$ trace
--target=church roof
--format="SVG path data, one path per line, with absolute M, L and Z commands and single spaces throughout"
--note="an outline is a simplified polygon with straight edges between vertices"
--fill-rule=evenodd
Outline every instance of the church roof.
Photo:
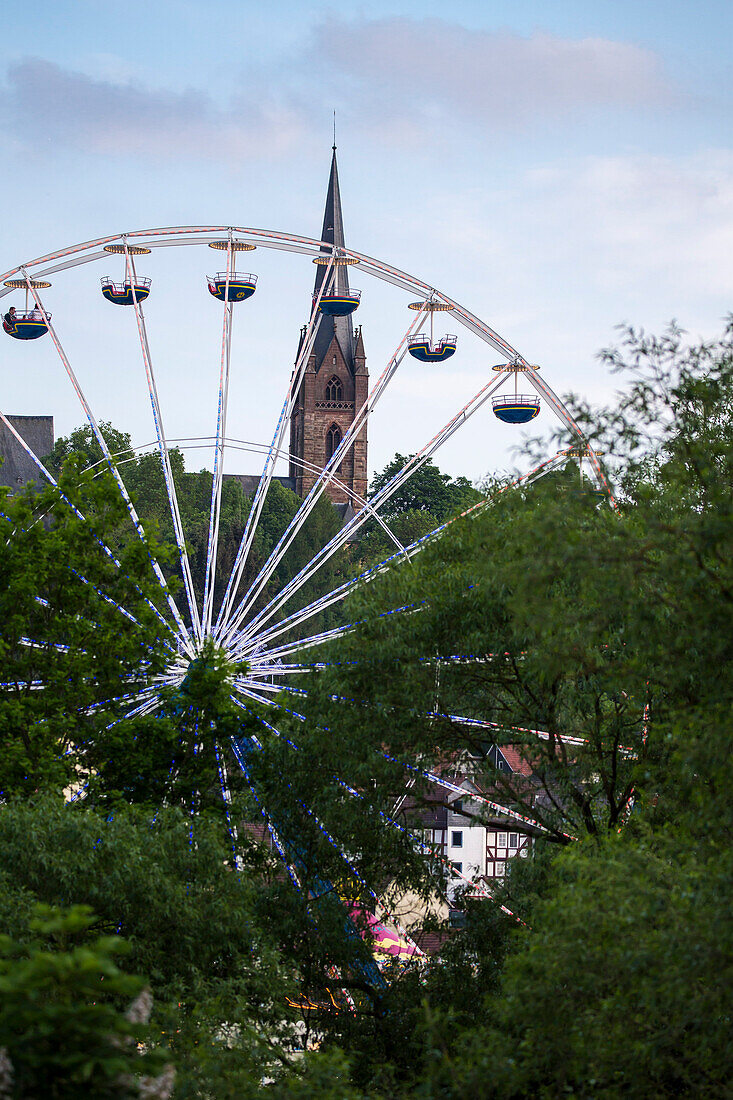
M 323 315 L 321 320 L 314 347 L 317 372 L 322 364 L 335 335 L 338 340 L 344 358 L 350 371 L 354 373 L 354 335 L 351 315 L 340 317 L 332 317 Z M 336 153 L 336 146 L 334 145 L 321 237 L 322 241 L 337 247 L 345 247 L 345 242 Z M 349 291 L 348 265 L 336 267 L 336 289 L 340 295 Z M 326 268 L 319 265 L 316 272 L 314 294 L 318 293 L 325 276 Z M 331 251 L 324 248 L 324 252 Z

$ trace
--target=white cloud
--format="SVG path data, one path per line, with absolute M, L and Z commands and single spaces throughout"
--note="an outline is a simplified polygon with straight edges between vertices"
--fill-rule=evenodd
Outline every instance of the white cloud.
M 344 75 L 348 86 L 357 84 L 366 101 L 382 112 L 385 126 L 395 126 L 395 116 L 412 115 L 415 122 L 435 119 L 481 120 L 488 128 L 521 125 L 533 119 L 574 115 L 598 107 L 626 108 L 670 103 L 678 97 L 664 73 L 659 59 L 653 52 L 630 43 L 598 38 L 573 40 L 539 32 L 525 38 L 507 31 L 476 31 L 448 21 L 397 17 L 377 20 L 326 20 L 315 29 L 314 58 Z
M 242 90 L 223 105 L 199 88 L 176 90 L 151 87 L 135 64 L 112 53 L 86 56 L 87 72 L 72 71 L 44 58 L 31 57 L 9 66 L 6 87 L 0 90 L 0 125 L 6 137 L 39 152 L 63 149 L 112 156 L 146 158 L 156 162 L 196 160 L 243 163 L 296 154 L 305 148 L 316 121 L 324 118 L 334 103 L 343 119 L 363 135 L 379 135 L 380 142 L 410 149 L 432 131 L 440 148 L 459 125 L 478 124 L 489 133 L 559 120 L 564 123 L 591 110 L 668 106 L 678 100 L 656 54 L 630 43 L 594 38 L 573 40 L 539 32 L 525 38 L 510 32 L 472 31 L 458 24 L 434 19 L 391 18 L 374 20 L 330 18 L 315 24 L 311 42 L 277 63 L 242 76 Z
M 296 101 L 270 96 L 260 88 L 257 97 L 240 98 L 223 109 L 198 88 L 177 92 L 149 88 L 140 82 L 128 80 L 97 79 L 39 58 L 30 58 L 9 67 L 6 89 L 0 95 L 4 128 L 9 137 L 31 148 L 47 148 L 50 143 L 60 148 L 123 157 L 133 156 L 157 161 L 196 159 L 236 162 L 267 159 L 292 152 L 307 135 L 307 114 Z
M 677 160 L 643 155 L 589 158 L 584 163 L 528 172 L 527 177 L 530 204 L 547 218 L 548 208 L 557 231 L 564 221 L 572 225 L 574 241 L 588 260 L 595 259 L 599 289 L 617 289 L 630 286 L 672 299 L 705 295 L 727 298 L 733 305 L 733 268 L 729 260 L 733 251 L 733 153 L 724 150 L 701 153 Z

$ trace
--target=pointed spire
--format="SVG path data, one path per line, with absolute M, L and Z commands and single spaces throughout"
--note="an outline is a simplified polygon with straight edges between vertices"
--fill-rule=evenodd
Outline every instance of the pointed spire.
M 345 242 L 336 153 L 336 145 L 334 144 L 321 236 L 321 240 L 331 247 L 341 248 L 345 247 Z M 335 333 L 349 368 L 353 372 L 354 344 L 352 318 L 348 316 L 335 318 L 323 316 L 314 350 L 316 357 L 316 370 L 320 367 Z M 349 293 L 348 266 L 344 265 L 336 268 L 336 289 L 339 294 Z M 317 266 L 314 287 L 314 294 L 318 293 L 325 276 L 326 266 Z M 330 252 L 331 248 L 324 247 L 321 251 Z
M 321 233 L 321 240 L 332 246 L 340 248 L 345 247 L 345 241 L 336 155 L 336 146 L 334 145 L 323 221 Z M 325 273 L 325 268 L 319 266 L 316 274 L 315 291 L 319 289 Z M 331 250 L 323 248 L 324 252 Z

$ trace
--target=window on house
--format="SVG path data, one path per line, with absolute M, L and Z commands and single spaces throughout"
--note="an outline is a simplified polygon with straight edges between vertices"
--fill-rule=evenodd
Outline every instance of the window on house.
M 329 381 L 326 386 L 326 401 L 341 401 L 343 396 L 343 389 L 341 381 L 335 374 Z
M 500 831 L 497 835 L 497 847 L 502 848 L 507 848 L 507 834 Z
M 462 800 L 457 800 L 452 804 L 452 808 L 453 812 L 457 814 L 461 814 L 463 809 L 463 804 Z
M 326 460 L 329 462 L 340 443 L 342 438 L 341 431 L 338 426 L 334 424 L 329 429 L 326 436 Z
M 491 847 L 495 846 L 496 842 L 496 833 L 492 831 L 486 831 L 486 839 L 487 847 Z
M 451 843 L 453 847 L 462 847 L 463 843 L 463 831 L 452 831 Z
M 459 861 L 452 861 L 452 866 L 453 870 L 459 874 L 462 874 L 463 870 L 463 863 Z
M 505 863 L 502 861 L 497 861 L 494 866 L 495 868 L 495 877 L 503 877 L 505 873 Z
M 509 847 L 513 849 L 518 848 L 518 833 L 509 833 Z

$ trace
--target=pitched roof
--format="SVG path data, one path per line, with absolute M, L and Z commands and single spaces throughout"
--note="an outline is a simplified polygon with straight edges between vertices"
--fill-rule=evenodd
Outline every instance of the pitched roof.
M 520 753 L 515 746 L 509 745 L 500 745 L 498 750 L 504 758 L 509 766 L 512 772 L 520 774 L 524 776 L 531 776 L 533 773 L 532 768 L 526 759 Z

